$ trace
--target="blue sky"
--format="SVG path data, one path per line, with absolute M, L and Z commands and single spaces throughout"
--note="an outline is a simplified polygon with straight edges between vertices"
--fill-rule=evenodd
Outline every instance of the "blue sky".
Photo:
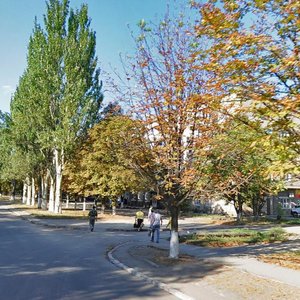
M 100 68 L 106 71 L 110 71 L 110 64 L 114 67 L 119 68 L 119 54 L 131 53 L 133 44 L 128 27 L 135 28 L 138 21 L 142 19 L 155 21 L 161 17 L 165 13 L 168 2 L 173 7 L 175 2 L 166 0 L 70 0 L 70 6 L 73 8 L 79 8 L 82 3 L 87 3 L 89 8 L 89 15 L 92 19 L 91 28 L 96 31 L 97 43 L 97 53 Z M 0 0 L 0 106 L 0 110 L 9 112 L 9 107 L 10 99 L 26 66 L 27 47 L 30 35 L 32 31 L 35 17 L 36 16 L 40 24 L 43 24 L 43 15 L 46 11 L 46 0 Z M 189 0 L 177 0 L 177 4 L 182 3 L 188 5 Z

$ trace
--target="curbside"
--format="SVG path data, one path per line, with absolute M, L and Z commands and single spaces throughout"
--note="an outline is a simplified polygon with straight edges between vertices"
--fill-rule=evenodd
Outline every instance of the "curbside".
M 120 248 L 126 245 L 126 246 L 130 244 L 130 242 L 126 242 L 118 245 L 108 252 L 107 255 L 110 262 L 119 268 L 123 269 L 133 276 L 144 279 L 147 283 L 151 284 L 160 288 L 173 295 L 177 298 L 183 300 L 195 300 L 195 299 L 175 289 L 168 286 L 167 284 L 159 282 L 158 280 L 153 279 L 141 272 L 140 272 L 133 268 L 131 268 L 123 263 L 122 263 L 116 259 L 113 255 L 114 252 Z

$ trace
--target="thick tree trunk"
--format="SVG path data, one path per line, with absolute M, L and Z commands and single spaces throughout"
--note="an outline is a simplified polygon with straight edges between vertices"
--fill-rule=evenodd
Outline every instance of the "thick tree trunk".
M 26 202 L 27 188 L 27 184 L 25 180 L 23 183 L 23 188 L 22 203 L 25 204 Z
M 62 173 L 64 157 L 63 149 L 60 154 L 59 152 L 56 148 L 54 151 L 55 166 L 56 174 L 55 197 L 55 201 L 54 212 L 57 213 L 61 213 L 61 208 L 62 210 L 61 203 L 62 193 L 61 189 L 62 181 Z
M 49 205 L 48 209 L 50 212 L 54 212 L 54 199 L 55 185 L 53 177 L 50 174 L 50 183 L 49 200 Z
M 45 177 L 42 181 L 43 188 L 42 189 L 42 209 L 47 210 L 47 205 L 49 201 L 48 196 L 49 183 L 51 176 L 50 170 L 48 168 Z M 50 207 L 50 204 L 49 205 Z
M 170 246 L 169 257 L 173 259 L 178 259 L 179 255 L 179 245 L 178 226 L 179 208 L 176 206 L 172 206 L 170 210 L 171 216 L 171 233 Z

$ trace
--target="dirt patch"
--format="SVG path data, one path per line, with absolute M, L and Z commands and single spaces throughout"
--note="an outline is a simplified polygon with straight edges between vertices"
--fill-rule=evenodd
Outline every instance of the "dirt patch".
M 288 252 L 272 254 L 266 254 L 260 255 L 259 254 L 258 259 L 263 261 L 267 263 L 270 263 L 278 265 L 284 267 L 289 268 L 300 271 L 300 251 L 296 251 L 298 252 Z
M 195 257 L 183 254 L 180 254 L 178 259 L 174 260 L 176 259 L 169 258 L 169 250 L 162 249 L 152 246 L 149 246 L 145 247 L 141 247 L 141 253 L 142 251 L 144 257 L 146 257 L 151 260 L 155 263 L 163 265 L 168 266 L 179 264 L 182 264 L 195 263 L 199 261 Z
M 193 256 L 181 254 L 178 259 L 173 259 L 169 258 L 169 251 L 164 249 L 157 248 L 155 245 L 151 246 L 144 245 L 146 246 L 140 246 L 134 247 L 129 250 L 129 253 L 133 259 L 128 262 L 130 267 L 137 268 L 151 277 L 155 278 L 165 283 L 189 283 L 196 280 L 213 273 L 218 272 L 223 268 L 223 264 L 218 262 L 199 259 Z
M 225 295 L 229 293 L 235 295 L 235 299 L 294 299 L 295 295 L 300 293 L 300 288 L 292 287 L 286 284 L 262 277 L 237 269 L 232 266 L 226 266 L 219 262 L 215 262 L 211 260 L 199 259 L 192 256 L 181 254 L 178 260 L 170 259 L 168 250 L 158 248 L 154 246 L 139 246 L 131 249 L 130 253 L 133 258 L 143 260 L 150 263 L 145 269 L 141 268 L 141 270 L 165 283 L 174 284 L 187 283 L 196 287 L 206 286 L 210 286 Z
M 292 287 L 286 284 L 282 283 L 269 279 L 260 277 L 250 273 L 241 271 L 236 269 L 232 267 L 223 268 L 223 272 L 220 272 L 211 276 L 207 276 L 205 279 L 208 283 L 216 287 L 220 290 L 229 291 L 237 295 L 238 299 L 274 299 L 295 299 L 295 295 L 299 294 L 300 288 Z

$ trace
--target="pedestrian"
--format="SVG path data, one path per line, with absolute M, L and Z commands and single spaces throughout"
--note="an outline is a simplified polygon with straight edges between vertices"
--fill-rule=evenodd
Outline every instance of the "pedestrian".
M 153 211 L 153 207 L 151 206 L 150 205 L 148 212 L 148 221 L 150 222 L 151 215 Z
M 136 227 L 139 232 L 142 228 L 143 227 L 144 215 L 143 211 L 140 209 L 136 212 L 135 221 Z
M 154 209 L 151 207 L 150 206 L 151 210 L 149 209 L 148 215 L 149 227 L 148 232 L 148 236 L 151 236 L 152 238 L 153 232 L 152 225 L 154 221 Z
M 154 211 L 151 215 L 150 217 L 151 221 L 150 226 L 152 230 L 151 241 L 152 242 L 154 242 L 154 238 L 156 234 L 156 243 L 159 243 L 160 233 L 160 227 L 162 224 L 162 218 L 159 212 L 160 211 Z
M 96 207 L 94 204 L 93 207 L 89 212 L 88 217 L 89 215 L 89 222 L 90 230 L 92 231 L 94 230 L 95 222 L 97 219 L 97 214 L 98 216 L 97 212 Z

